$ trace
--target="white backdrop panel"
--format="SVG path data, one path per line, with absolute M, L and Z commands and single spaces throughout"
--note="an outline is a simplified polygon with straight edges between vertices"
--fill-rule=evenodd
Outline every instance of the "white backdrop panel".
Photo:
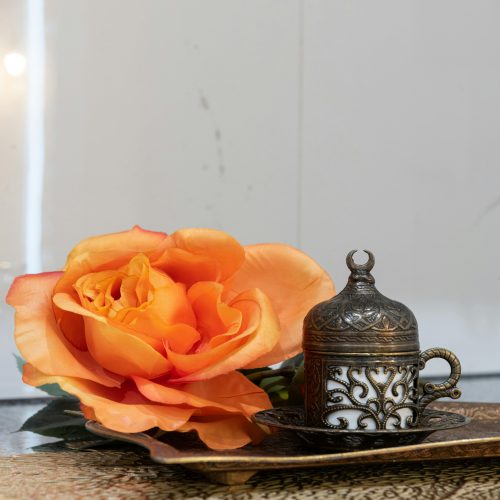
M 463 361 L 463 370 L 470 373 L 500 371 L 500 192 L 499 175 L 500 143 L 500 67 L 497 63 L 500 45 L 499 23 L 500 3 L 492 1 L 382 1 L 378 2 L 343 1 L 306 1 L 305 20 L 302 218 L 303 248 L 327 265 L 339 286 L 348 277 L 343 256 L 351 248 L 370 248 L 378 258 L 374 273 L 382 292 L 411 306 L 419 321 L 422 347 L 445 346 L 455 351 Z
M 165 232 L 188 226 L 208 226 L 228 230 L 243 242 L 282 241 L 301 246 L 330 271 L 340 289 L 347 277 L 344 258 L 350 248 L 371 248 L 377 257 L 375 273 L 380 290 L 412 307 L 420 323 L 422 347 L 442 345 L 456 351 L 468 373 L 500 371 L 500 355 L 500 244 L 500 68 L 498 64 L 500 3 L 492 0 L 390 1 L 246 0 L 124 0 L 46 0 L 47 65 L 46 70 L 46 157 L 43 217 L 43 259 L 45 271 L 60 268 L 70 247 L 89 235 L 125 229 L 135 224 Z M 1 239 L 0 269 L 4 294 L 13 275 L 24 271 L 24 152 L 26 79 L 10 80 L 0 71 Z M 11 354 L 13 349 L 11 311 L 1 306 L 0 397 L 14 397 L 22 392 Z M 15 0 L 0 0 L 0 50 L 24 50 L 25 5 Z M 430 373 L 446 368 L 431 364 Z
M 15 362 L 13 354 L 16 350 L 12 334 L 13 328 L 13 317 L 11 309 L 5 303 L 4 298 L 14 277 L 24 272 L 25 266 L 24 231 L 25 201 L 24 197 L 25 185 L 25 174 L 26 98 L 27 85 L 25 78 L 14 78 L 8 75 L 2 64 L 5 54 L 16 51 L 21 52 L 25 51 L 24 24 L 24 2 L 15 2 L 2 0 L 0 4 L 0 175 L 0 353 L 0 396 L 21 394 L 24 390 Z
M 127 228 L 136 223 L 148 228 L 171 231 L 181 227 L 206 226 L 224 229 L 246 242 L 279 240 L 295 244 L 297 228 L 297 145 L 298 81 L 297 59 L 298 35 L 298 9 L 286 1 L 152 1 L 144 2 L 115 0 L 102 2 L 49 0 L 48 4 L 49 37 L 48 41 L 49 73 L 46 194 L 44 229 L 44 255 L 46 268 L 60 267 L 67 251 L 83 236 Z

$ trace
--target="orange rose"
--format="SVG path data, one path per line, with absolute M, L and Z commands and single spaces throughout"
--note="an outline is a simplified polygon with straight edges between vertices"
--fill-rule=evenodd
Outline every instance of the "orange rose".
M 139 432 L 155 427 L 168 431 L 196 431 L 208 446 L 215 449 L 235 448 L 260 439 L 263 432 L 249 420 L 254 412 L 272 407 L 267 395 L 236 370 L 266 366 L 291 357 L 301 351 L 301 323 L 306 312 L 315 304 L 333 295 L 333 285 L 327 274 L 305 254 L 289 246 L 278 244 L 257 245 L 242 247 L 235 239 L 220 231 L 205 229 L 184 229 L 168 235 L 135 227 L 130 231 L 90 238 L 77 245 L 69 255 L 64 271 L 23 276 L 15 279 L 6 301 L 16 308 L 15 336 L 18 348 L 27 361 L 22 379 L 33 387 L 53 382 L 80 399 L 85 415 L 112 429 L 123 432 Z

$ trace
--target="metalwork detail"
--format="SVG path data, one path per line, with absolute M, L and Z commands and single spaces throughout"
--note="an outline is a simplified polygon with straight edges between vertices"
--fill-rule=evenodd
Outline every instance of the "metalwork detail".
M 375 280 L 370 272 L 375 262 L 372 252 L 365 251 L 369 257 L 367 263 L 360 265 L 353 262 L 354 250 L 347 255 L 347 264 L 351 272 L 347 285 L 341 292 L 332 298 L 317 305 L 311 309 L 304 319 L 304 350 L 326 351 L 332 348 L 337 352 L 344 350 L 348 352 L 379 352 L 383 350 L 397 352 L 419 350 L 417 321 L 411 310 L 401 303 L 390 299 L 381 294 L 375 286 Z
M 347 367 L 329 366 L 327 387 L 334 386 L 327 393 L 327 405 L 322 414 L 322 422 L 325 426 L 335 429 L 347 429 L 350 421 L 342 416 L 342 412 L 348 411 L 357 415 L 357 429 L 362 430 L 371 427 L 377 429 L 397 429 L 413 427 L 417 424 L 417 381 L 418 371 L 415 365 L 407 366 L 353 366 Z M 403 409 L 410 410 L 405 412 L 406 416 L 401 415 Z M 332 423 L 335 418 L 338 423 Z
M 307 425 L 341 430 L 355 428 L 368 433 L 373 429 L 384 429 L 395 432 L 417 426 L 425 408 L 429 403 L 440 397 L 458 398 L 461 392 L 456 386 L 460 373 L 460 364 L 456 356 L 446 349 L 433 349 L 420 353 L 417 322 L 411 310 L 401 303 L 387 298 L 377 290 L 371 271 L 375 263 L 374 255 L 365 249 L 368 259 L 364 264 L 356 264 L 353 259 L 354 249 L 346 256 L 346 263 L 351 272 L 346 286 L 338 295 L 313 307 L 304 319 L 303 335 L 305 390 L 305 412 Z M 451 376 L 441 384 L 425 384 L 422 395 L 418 395 L 418 376 L 428 360 L 435 357 L 442 357 L 451 365 Z
M 310 367 L 310 368 L 305 376 L 305 391 L 304 395 L 305 399 L 305 405 L 308 410 L 308 415 L 313 416 L 313 420 L 309 422 L 312 426 L 321 424 L 318 420 L 324 408 L 324 402 L 326 395 L 325 390 L 326 386 L 326 382 L 323 376 L 323 363 L 321 359 L 308 357 L 307 361 Z
M 449 363 L 451 370 L 450 376 L 445 382 L 438 384 L 426 383 L 423 388 L 423 394 L 419 400 L 419 409 L 420 413 L 424 410 L 427 405 L 438 398 L 447 397 L 454 399 L 458 399 L 461 395 L 461 390 L 456 387 L 461 374 L 461 364 L 457 357 L 450 351 L 444 348 L 431 348 L 421 353 L 419 360 L 419 369 L 424 370 L 427 361 L 434 358 L 441 358 Z
M 460 414 L 441 411 L 427 410 L 423 413 L 420 424 L 416 427 L 396 431 L 386 430 L 357 430 L 314 427 L 307 424 L 304 418 L 304 410 L 299 407 L 283 407 L 258 412 L 253 419 L 260 424 L 288 430 L 295 432 L 307 443 L 315 448 L 321 448 L 338 451 L 353 450 L 369 448 L 382 448 L 401 445 L 408 445 L 418 443 L 435 431 L 451 429 L 463 426 L 469 422 L 468 418 Z
M 364 264 L 361 265 L 354 262 L 353 257 L 357 250 L 351 250 L 348 254 L 346 258 L 346 263 L 348 267 L 351 271 L 351 279 L 354 281 L 366 282 L 371 284 L 375 283 L 375 279 L 373 277 L 370 272 L 374 266 L 375 262 L 374 256 L 372 252 L 365 250 L 364 251 L 368 256 L 368 261 Z
M 418 326 L 414 315 L 407 307 L 400 303 L 387 298 L 376 291 L 369 294 L 346 293 L 336 296 L 333 300 L 322 303 L 322 307 L 316 307 L 310 315 L 306 316 L 306 321 L 309 329 L 318 331 L 331 332 L 355 331 L 360 332 L 372 331 L 377 332 L 395 332 L 414 331 Z M 373 338 L 369 336 L 365 341 L 373 343 Z M 355 339 L 361 341 L 360 337 Z
M 354 338 L 351 336 L 342 336 L 337 334 L 333 335 L 332 334 L 326 335 L 323 333 L 317 332 L 319 333 L 312 333 L 308 334 L 308 341 L 321 343 L 326 341 L 337 342 L 351 342 Z M 414 340 L 414 334 L 407 335 L 403 335 L 380 336 L 376 336 L 376 341 L 384 344 L 388 344 L 394 342 L 406 343 Z M 369 343 L 375 340 L 373 335 L 356 335 L 355 340 L 361 343 Z

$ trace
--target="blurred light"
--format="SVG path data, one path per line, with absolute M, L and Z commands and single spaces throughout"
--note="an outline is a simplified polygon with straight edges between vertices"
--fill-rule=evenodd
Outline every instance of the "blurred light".
M 26 66 L 26 60 L 25 56 L 19 53 L 13 52 L 7 54 L 4 58 L 4 65 L 5 69 L 10 76 L 17 77 L 21 76 L 25 72 Z
M 43 192 L 45 157 L 44 104 L 45 88 L 45 37 L 44 0 L 27 0 L 27 55 L 30 62 L 30 68 L 27 80 L 27 135 L 26 139 L 27 147 L 27 161 L 25 206 L 25 245 L 26 273 L 39 273 L 42 269 L 42 227 L 43 205 Z

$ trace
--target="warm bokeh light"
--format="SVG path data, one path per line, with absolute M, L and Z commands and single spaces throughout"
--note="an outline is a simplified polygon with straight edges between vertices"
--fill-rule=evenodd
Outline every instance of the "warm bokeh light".
M 26 66 L 26 60 L 25 56 L 19 53 L 14 52 L 7 54 L 4 58 L 4 65 L 5 69 L 10 76 L 17 77 L 21 76 L 25 72 Z

